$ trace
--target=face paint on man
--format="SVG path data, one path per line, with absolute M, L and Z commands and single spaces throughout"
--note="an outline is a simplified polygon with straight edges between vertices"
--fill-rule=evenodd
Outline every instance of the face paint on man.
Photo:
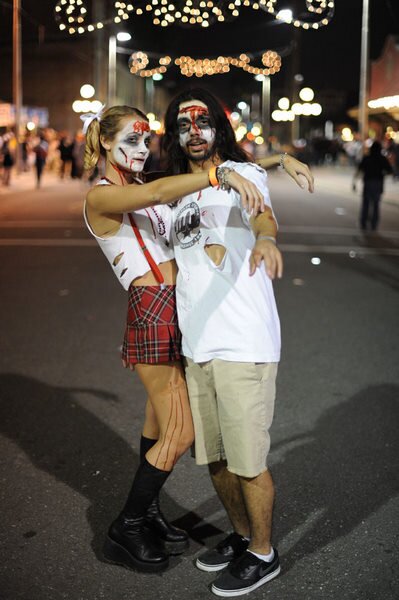
M 216 133 L 215 129 L 211 127 L 211 121 L 207 105 L 199 100 L 191 100 L 183 102 L 179 106 L 179 111 L 177 121 L 180 145 L 187 156 L 190 160 L 201 161 L 208 159 L 211 155 Z
M 151 137 L 149 124 L 145 121 L 138 119 L 133 119 L 128 122 L 116 136 L 111 149 L 111 156 L 112 160 L 117 166 L 123 170 L 131 172 L 141 172 L 148 157 L 149 153 L 149 146 Z

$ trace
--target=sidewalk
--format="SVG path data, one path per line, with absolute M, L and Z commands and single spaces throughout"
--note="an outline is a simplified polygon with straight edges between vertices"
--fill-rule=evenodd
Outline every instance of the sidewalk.
M 78 222 L 83 228 L 82 211 L 83 201 L 89 187 L 86 182 L 78 179 L 67 179 L 61 180 L 57 174 L 45 172 L 42 177 L 41 188 L 36 188 L 36 179 L 34 171 L 18 174 L 13 173 L 10 187 L 0 186 L 0 219 L 4 222 L 24 219 L 31 221 L 45 220 L 49 221 L 66 219 Z
M 360 177 L 357 181 L 357 192 L 352 192 L 352 182 L 355 169 L 351 167 L 338 165 L 336 166 L 330 166 L 312 167 L 312 171 L 317 182 L 317 191 L 333 192 L 336 194 L 355 197 L 361 195 L 362 185 L 362 181 Z M 384 181 L 384 193 L 382 199 L 383 202 L 393 204 L 399 207 L 399 181 L 394 181 L 392 176 L 387 176 Z

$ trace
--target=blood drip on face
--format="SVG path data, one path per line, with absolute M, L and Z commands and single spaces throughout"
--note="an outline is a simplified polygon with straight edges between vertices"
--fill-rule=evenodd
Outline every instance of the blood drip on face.
M 127 183 L 123 174 L 123 170 L 120 168 L 115 164 L 111 162 L 110 163 L 112 168 L 115 170 L 119 177 L 121 181 L 121 184 L 124 185 Z

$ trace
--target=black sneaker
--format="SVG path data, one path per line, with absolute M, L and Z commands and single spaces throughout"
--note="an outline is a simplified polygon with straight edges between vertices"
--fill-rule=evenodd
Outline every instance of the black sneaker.
M 248 547 L 249 543 L 245 538 L 234 532 L 220 542 L 219 542 L 215 548 L 207 551 L 201 555 L 196 561 L 196 566 L 201 570 L 209 572 L 214 572 L 224 569 L 230 562 L 239 557 L 245 552 Z
M 247 551 L 240 557 L 233 562 L 224 573 L 220 574 L 214 582 L 211 589 L 214 594 L 220 596 L 227 597 L 244 595 L 256 589 L 277 576 L 280 572 L 280 565 L 277 550 L 274 548 L 274 556 L 271 562 L 263 561 L 250 552 Z

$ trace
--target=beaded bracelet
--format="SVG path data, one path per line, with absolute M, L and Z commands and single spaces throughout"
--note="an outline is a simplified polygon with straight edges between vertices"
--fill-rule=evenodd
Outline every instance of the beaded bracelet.
M 286 152 L 285 152 L 280 155 L 280 157 L 279 164 L 281 168 L 285 170 L 284 161 L 284 160 L 288 153 Z
M 218 167 L 217 170 L 217 176 L 219 183 L 221 189 L 225 191 L 230 191 L 231 187 L 228 183 L 226 179 L 230 172 L 233 170 L 227 167 Z

